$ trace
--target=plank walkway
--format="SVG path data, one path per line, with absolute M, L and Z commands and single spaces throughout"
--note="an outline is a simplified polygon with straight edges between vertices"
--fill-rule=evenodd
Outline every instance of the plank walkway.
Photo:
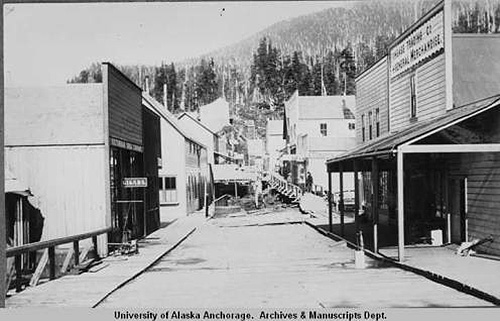
M 379 262 L 367 258 L 368 269 L 354 269 L 354 252 L 342 242 L 332 241 L 305 224 L 294 224 L 295 218 L 280 226 L 271 213 L 266 218 L 262 215 L 219 218 L 208 222 L 199 229 L 177 248 L 142 275 L 111 295 L 98 306 L 108 308 L 134 306 L 138 307 L 213 308 L 287 308 L 374 307 L 449 307 L 492 306 L 487 302 L 435 283 L 415 274 L 390 266 L 381 266 Z M 258 224 L 265 221 L 272 225 Z
M 145 239 L 139 242 L 139 254 L 128 256 L 110 256 L 104 259 L 102 264 L 110 265 L 94 273 L 85 273 L 78 275 L 67 275 L 55 280 L 33 287 L 31 287 L 6 299 L 6 308 L 45 307 L 93 307 L 108 294 L 119 287 L 125 282 L 142 272 L 145 268 L 160 258 L 180 241 L 205 221 L 202 214 L 198 213 L 179 220 L 151 234 Z

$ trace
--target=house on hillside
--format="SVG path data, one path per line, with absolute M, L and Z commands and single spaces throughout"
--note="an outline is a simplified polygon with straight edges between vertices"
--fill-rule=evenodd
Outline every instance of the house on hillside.
M 492 255 L 500 255 L 500 202 L 500 136 L 500 37 L 496 35 L 453 34 L 451 27 L 451 6 L 448 0 L 440 3 L 402 34 L 391 44 L 387 55 L 357 77 L 356 139 L 358 144 L 354 149 L 341 155 L 332 155 L 327 162 L 328 177 L 332 180 L 331 173 L 354 172 L 357 195 L 355 207 L 356 230 L 363 230 L 367 245 L 377 252 L 386 246 L 398 245 L 399 259 L 403 261 L 406 245 L 459 243 L 476 239 L 486 241 L 475 250 Z M 364 202 L 364 225 L 358 214 Z
M 286 145 L 283 136 L 283 120 L 268 120 L 266 124 L 265 150 L 264 170 L 269 171 L 277 172 L 279 167 L 278 160 L 280 153 L 280 151 L 284 149 Z
M 285 104 L 285 118 L 284 135 L 287 145 L 287 155 L 283 156 L 281 160 L 290 161 L 291 167 L 292 182 L 297 185 L 304 186 L 307 172 L 311 173 L 315 184 L 320 189 L 326 190 L 328 182 L 325 173 L 325 161 L 333 155 L 341 154 L 355 146 L 355 121 L 354 112 L 356 108 L 356 100 L 354 96 L 299 96 L 297 90 Z M 336 185 L 333 190 L 339 190 Z
M 38 212 L 43 218 L 43 230 L 35 232 L 42 241 L 71 236 L 103 229 L 110 227 L 112 232 L 98 236 L 98 250 L 100 255 L 107 255 L 108 242 L 119 242 L 144 237 L 159 227 L 157 168 L 159 153 L 159 133 L 154 130 L 159 127 L 159 118 L 142 108 L 141 89 L 110 63 L 102 63 L 103 83 L 75 84 L 53 87 L 5 88 L 5 167 L 12 177 L 24 186 L 21 190 L 14 188 L 10 192 L 27 198 L 21 200 L 12 198 L 12 208 L 14 212 L 7 215 L 15 215 L 16 208 L 29 207 L 31 212 Z M 26 235 L 26 228 L 33 227 L 32 222 L 17 225 L 17 236 Z M 34 239 L 24 237 L 20 240 L 30 242 Z M 23 215 L 18 213 L 17 217 L 24 220 Z M 29 196 L 22 193 L 29 189 Z
M 142 105 L 160 118 L 161 145 L 161 157 L 158 162 L 159 168 L 159 198 L 161 223 L 170 222 L 179 217 L 186 216 L 211 204 L 213 199 L 213 191 L 209 159 L 210 152 L 207 152 L 207 146 L 195 138 L 195 134 L 185 128 L 175 116 L 148 94 L 142 93 Z

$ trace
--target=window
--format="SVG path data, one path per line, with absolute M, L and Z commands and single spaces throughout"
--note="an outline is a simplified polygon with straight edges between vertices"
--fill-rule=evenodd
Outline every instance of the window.
M 364 113 L 361 117 L 361 124 L 362 130 L 361 128 L 362 134 L 362 140 L 364 143 L 365 139 L 365 117 Z
M 373 136 L 372 135 L 372 130 L 373 126 L 371 125 L 373 125 L 372 120 L 372 112 L 371 110 L 368 114 L 368 123 L 369 131 L 368 129 L 369 135 L 369 140 L 371 140 Z
M 354 130 L 355 128 L 355 123 L 349 123 L 348 126 L 349 130 Z
M 376 137 L 379 137 L 380 135 L 380 129 L 379 108 L 376 108 L 375 113 L 375 119 L 376 127 L 375 129 L 376 133 Z
M 321 136 L 327 136 L 327 124 L 325 123 L 321 123 L 320 126 L 320 132 Z
M 167 176 L 163 177 L 159 177 L 160 200 L 160 203 L 178 203 L 177 196 L 176 181 L 176 177 L 174 176 Z
M 410 118 L 415 118 L 417 115 L 417 110 L 416 91 L 416 87 L 415 74 L 412 74 L 410 77 Z

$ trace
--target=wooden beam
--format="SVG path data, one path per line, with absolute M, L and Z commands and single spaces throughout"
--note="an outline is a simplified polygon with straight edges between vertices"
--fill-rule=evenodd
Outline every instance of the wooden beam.
M 62 275 L 63 274 L 66 273 L 68 269 L 71 259 L 75 252 L 74 252 L 73 248 L 69 248 L 64 260 L 60 271 Z
M 343 184 L 343 166 L 341 161 L 339 164 L 339 186 L 340 190 L 339 199 L 340 221 L 341 235 L 343 238 L 345 235 L 345 228 L 344 205 Z
M 489 152 L 500 152 L 500 144 L 428 144 L 424 145 L 405 145 L 398 148 L 398 151 L 401 151 L 405 153 L 466 153 Z
M 358 171 L 358 167 L 357 160 L 353 160 L 354 183 L 354 209 L 355 223 L 356 235 L 357 237 L 360 228 L 359 223 L 359 184 Z
M 379 212 L 379 206 L 378 202 L 379 198 L 379 176 L 378 161 L 376 157 L 372 157 L 372 173 L 371 178 L 373 195 L 372 193 L 372 204 L 373 226 L 373 250 L 376 254 L 378 251 L 378 234 Z
M 333 228 L 332 207 L 332 174 L 331 172 L 327 172 L 328 176 L 328 204 L 329 224 L 329 231 L 332 232 L 333 232 Z
M 55 279 L 56 275 L 55 268 L 56 268 L 55 251 L 55 246 L 54 248 L 53 246 L 48 248 L 49 262 L 49 276 L 50 280 L 51 280 Z
M 403 157 L 404 155 L 402 151 L 398 151 L 397 156 L 397 197 L 398 203 L 397 201 L 398 213 L 398 258 L 401 263 L 404 259 L 404 184 Z
M 30 281 L 30 286 L 36 286 L 48 261 L 48 249 L 45 249 L 41 258 L 33 275 Z

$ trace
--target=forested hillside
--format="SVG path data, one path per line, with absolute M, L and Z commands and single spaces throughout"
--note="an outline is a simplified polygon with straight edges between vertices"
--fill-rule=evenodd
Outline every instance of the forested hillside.
M 194 60 L 165 63 L 160 66 L 119 66 L 121 70 L 144 88 L 147 81 L 151 94 L 158 100 L 165 103 L 172 112 L 184 110 L 195 111 L 200 106 L 211 102 L 222 95 L 230 102 L 233 113 L 240 119 L 256 119 L 258 128 L 269 118 L 280 117 L 284 102 L 297 89 L 300 95 L 326 95 L 355 94 L 355 76 L 385 54 L 388 46 L 398 35 L 436 4 L 436 0 L 418 0 L 414 1 L 373 1 L 356 3 L 346 8 L 334 8 L 280 22 L 238 43 Z M 498 33 L 500 29 L 500 0 L 471 0 L 467 1 L 453 1 L 453 31 L 459 33 Z M 102 80 L 97 62 L 68 82 L 98 82 Z

